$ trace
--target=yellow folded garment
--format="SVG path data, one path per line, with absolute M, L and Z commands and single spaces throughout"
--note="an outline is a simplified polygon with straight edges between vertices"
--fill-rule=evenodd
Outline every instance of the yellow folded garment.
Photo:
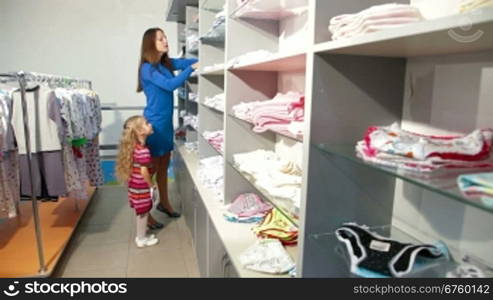
M 459 10 L 461 13 L 465 13 L 473 10 L 489 6 L 493 6 L 493 0 L 465 0 L 461 2 Z

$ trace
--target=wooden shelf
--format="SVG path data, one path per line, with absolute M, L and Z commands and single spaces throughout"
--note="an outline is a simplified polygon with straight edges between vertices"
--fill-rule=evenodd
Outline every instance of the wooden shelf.
M 80 210 L 76 210 L 76 200 L 68 198 L 61 198 L 56 202 L 38 202 L 39 213 L 44 250 L 45 262 L 47 269 L 46 274 L 39 274 L 39 263 L 37 249 L 33 214 L 31 201 L 21 201 L 20 206 L 20 215 L 16 218 L 7 220 L 0 225 L 0 277 L 3 278 L 7 277 L 11 278 L 28 277 L 49 277 L 55 268 L 67 245 L 78 225 L 88 206 L 90 200 L 79 200 Z M 95 188 L 88 186 L 89 199 L 91 199 L 95 192 Z

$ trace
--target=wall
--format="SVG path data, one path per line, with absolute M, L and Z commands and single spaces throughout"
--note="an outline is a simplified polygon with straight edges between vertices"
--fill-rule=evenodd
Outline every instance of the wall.
M 147 28 L 159 26 L 166 31 L 170 42 L 170 55 L 176 55 L 178 46 L 176 23 L 165 23 L 165 16 L 169 0 L 148 0 L 144 2 L 129 0 L 42 0 L 0 0 L 0 72 L 5 71 L 24 70 L 90 79 L 93 83 L 93 89 L 98 92 L 104 105 L 125 106 L 145 106 L 145 96 L 136 93 L 137 70 L 142 34 Z M 123 120 L 130 115 L 140 113 L 140 111 L 104 111 L 103 116 L 103 125 L 102 144 L 117 144 Z

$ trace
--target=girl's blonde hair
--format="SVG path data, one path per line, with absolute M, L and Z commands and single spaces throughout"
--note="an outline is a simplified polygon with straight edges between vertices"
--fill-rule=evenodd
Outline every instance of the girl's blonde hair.
M 127 183 L 132 171 L 133 165 L 133 153 L 138 137 L 138 129 L 142 128 L 142 127 L 146 120 L 143 116 L 133 116 L 125 121 L 122 135 L 119 146 L 119 151 L 117 156 L 116 165 L 116 176 L 119 181 L 123 183 Z

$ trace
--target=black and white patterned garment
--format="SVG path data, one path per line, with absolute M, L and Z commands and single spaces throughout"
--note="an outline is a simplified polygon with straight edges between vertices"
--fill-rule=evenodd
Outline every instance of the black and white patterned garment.
M 352 223 L 347 223 L 336 230 L 336 235 L 339 240 L 345 244 L 350 257 L 351 271 L 354 274 L 365 277 L 401 277 L 411 272 L 418 259 L 431 260 L 443 257 L 444 253 L 438 248 L 432 245 L 416 245 L 408 243 L 402 243 L 388 238 L 382 237 L 370 231 L 365 227 Z

